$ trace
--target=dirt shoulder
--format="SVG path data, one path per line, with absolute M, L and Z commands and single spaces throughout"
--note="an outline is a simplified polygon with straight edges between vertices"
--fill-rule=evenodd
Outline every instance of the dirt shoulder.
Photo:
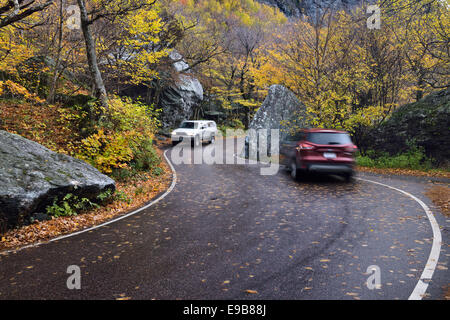
M 426 195 L 426 196 L 430 198 L 435 205 L 440 208 L 440 209 L 445 216 L 450 217 L 450 188 L 446 186 L 440 185 L 435 185 L 427 190 Z
M 437 170 L 423 171 L 409 169 L 391 168 L 380 168 L 366 167 L 358 166 L 356 170 L 363 172 L 368 172 L 380 174 L 395 175 L 402 175 L 422 177 L 430 177 L 450 179 L 450 172 L 441 170 Z

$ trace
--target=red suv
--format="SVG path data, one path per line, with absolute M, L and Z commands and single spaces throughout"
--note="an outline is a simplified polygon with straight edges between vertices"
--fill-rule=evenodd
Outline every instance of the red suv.
M 355 162 L 354 155 L 358 148 L 352 142 L 348 133 L 343 131 L 324 129 L 303 129 L 292 135 L 288 135 L 284 140 L 280 141 L 280 162 L 288 167 L 291 172 L 291 176 L 296 180 L 302 172 L 337 174 L 344 176 L 347 181 L 350 181 L 353 175 Z

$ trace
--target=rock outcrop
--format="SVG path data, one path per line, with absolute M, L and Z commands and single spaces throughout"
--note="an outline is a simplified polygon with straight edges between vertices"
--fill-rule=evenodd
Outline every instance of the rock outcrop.
M 360 0 L 324 0 L 320 1 L 312 0 L 258 0 L 258 2 L 270 5 L 276 7 L 288 17 L 300 17 L 304 15 L 312 16 L 319 10 L 323 10 L 330 7 L 336 10 L 344 9 L 349 10 L 353 8 L 358 5 L 375 2 L 370 0 L 364 2 Z
M 171 53 L 169 57 L 174 61 L 173 66 L 176 72 L 174 84 L 164 89 L 161 94 L 159 100 L 159 105 L 162 110 L 162 121 L 163 129 L 176 127 L 181 121 L 192 118 L 193 108 L 203 100 L 203 88 L 199 80 L 192 76 L 188 69 L 189 65 L 182 60 L 182 56 L 174 50 Z
M 281 85 L 273 85 L 268 89 L 268 94 L 263 103 L 254 116 L 248 128 L 257 130 L 262 129 L 279 129 L 280 139 L 281 140 L 288 134 L 291 129 L 307 127 L 307 118 L 306 107 L 299 101 L 293 92 Z M 247 158 L 249 154 L 249 150 L 257 150 L 258 140 L 256 139 L 248 138 L 246 142 L 246 147 L 244 153 Z M 267 136 L 268 150 L 270 150 L 270 145 L 271 135 L 270 130 L 267 130 Z M 260 131 L 260 136 L 265 134 Z
M 25 222 L 32 213 L 45 212 L 46 206 L 52 204 L 55 198 L 60 199 L 69 193 L 92 200 L 100 193 L 108 189 L 114 190 L 115 182 L 85 162 L 66 155 L 56 153 L 39 144 L 14 134 L 0 130 L 0 228 L 12 227 Z
M 161 110 L 160 119 L 162 126 L 160 132 L 165 135 L 170 135 L 170 129 L 176 128 L 183 120 L 191 119 L 194 113 L 194 109 L 203 101 L 203 88 L 200 82 L 191 72 L 188 65 L 180 54 L 176 50 L 172 50 L 169 56 L 164 58 L 164 68 L 158 70 L 159 74 L 159 79 L 153 80 L 150 86 L 144 85 L 133 85 L 121 90 L 120 95 L 135 98 L 141 100 L 150 105 L 154 104 Z
M 414 103 L 407 104 L 400 107 L 392 113 L 391 117 L 377 128 L 370 131 L 366 136 L 363 142 L 366 149 L 373 149 L 377 151 L 385 151 L 392 155 L 408 151 L 412 144 L 423 148 L 427 156 L 434 159 L 436 164 L 443 165 L 450 164 L 450 89 L 446 89 L 435 93 L 430 94 L 424 98 Z

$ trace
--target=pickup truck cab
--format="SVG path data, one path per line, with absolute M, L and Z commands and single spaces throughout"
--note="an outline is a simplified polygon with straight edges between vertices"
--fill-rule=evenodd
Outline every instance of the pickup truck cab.
M 344 131 L 324 129 L 303 129 L 292 135 L 289 135 L 280 142 L 280 162 L 285 165 L 290 170 L 292 178 L 296 179 L 303 173 L 311 173 L 338 174 L 344 176 L 347 181 L 350 181 L 354 173 L 356 145 L 354 145 L 348 133 Z
M 182 141 L 190 141 L 192 146 L 198 146 L 204 142 L 214 143 L 218 132 L 216 123 L 214 121 L 202 120 L 186 120 L 181 123 L 180 127 L 175 130 L 171 132 L 171 139 L 173 146 Z

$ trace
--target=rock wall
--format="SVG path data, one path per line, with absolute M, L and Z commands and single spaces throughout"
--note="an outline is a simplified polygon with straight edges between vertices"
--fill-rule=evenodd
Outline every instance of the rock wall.
M 354 0 L 319 0 L 321 1 L 313 0 L 258 0 L 259 2 L 270 5 L 276 7 L 288 17 L 300 17 L 304 15 L 308 15 L 313 16 L 318 9 L 319 11 L 321 7 L 326 8 L 331 6 L 337 10 L 340 9 L 350 9 L 358 5 L 365 3 L 365 4 L 375 2 L 374 0 L 370 1 Z

